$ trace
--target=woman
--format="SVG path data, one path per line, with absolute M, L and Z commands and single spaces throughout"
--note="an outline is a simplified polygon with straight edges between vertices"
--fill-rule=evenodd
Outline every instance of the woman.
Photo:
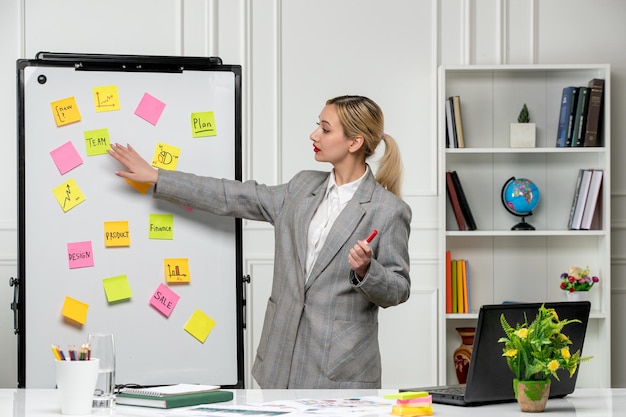
M 216 214 L 270 222 L 275 228 L 275 256 L 273 284 L 253 371 L 254 378 L 262 388 L 381 388 L 381 364 L 378 340 L 378 309 L 400 304 L 408 299 L 410 290 L 408 244 L 411 215 L 410 207 L 397 196 L 401 179 L 401 167 L 399 151 L 394 140 L 384 133 L 384 119 L 380 107 L 368 98 L 357 96 L 342 96 L 327 101 L 320 115 L 318 126 L 311 135 L 315 160 L 333 164 L 332 172 L 302 171 L 286 184 L 274 186 L 197 176 L 177 171 L 156 170 L 138 155 L 131 146 L 113 145 L 110 154 L 128 169 L 115 174 L 135 181 L 156 183 L 153 196 Z M 385 152 L 380 162 L 376 179 L 366 161 L 374 152 L 381 140 L 385 141 Z M 380 232 L 369 244 L 366 239 L 374 229 Z

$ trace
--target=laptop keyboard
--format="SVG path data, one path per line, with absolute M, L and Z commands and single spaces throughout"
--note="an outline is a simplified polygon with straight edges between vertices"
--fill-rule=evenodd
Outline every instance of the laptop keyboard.
M 465 393 L 465 387 L 444 387 L 440 388 L 437 388 L 429 390 L 430 393 L 437 393 L 453 395 L 458 395 L 463 396 Z

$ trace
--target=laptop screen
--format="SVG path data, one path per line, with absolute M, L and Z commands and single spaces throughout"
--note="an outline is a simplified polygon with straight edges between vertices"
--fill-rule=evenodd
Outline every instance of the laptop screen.
M 507 365 L 506 358 L 502 356 L 504 344 L 497 341 L 505 335 L 501 325 L 500 318 L 502 313 L 510 325 L 514 327 L 518 323 L 523 323 L 526 315 L 528 322 L 534 320 L 541 303 L 508 303 L 495 305 L 483 305 L 480 309 L 465 393 L 465 403 L 484 402 L 497 402 L 510 401 L 514 399 L 513 383 L 514 375 Z M 563 333 L 569 337 L 572 342 L 570 352 L 582 351 L 590 310 L 590 302 L 559 302 L 545 303 L 546 308 L 554 308 L 560 319 L 578 319 L 582 323 L 571 323 L 564 327 Z M 570 378 L 567 370 L 557 370 L 560 382 L 553 378 L 550 393 L 551 398 L 562 397 L 573 392 L 575 387 L 578 371 Z

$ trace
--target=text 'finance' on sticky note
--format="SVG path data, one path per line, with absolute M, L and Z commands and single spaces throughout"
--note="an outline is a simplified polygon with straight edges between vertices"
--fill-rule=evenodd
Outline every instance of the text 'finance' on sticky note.
M 150 214 L 149 219 L 149 230 L 148 234 L 149 239 L 154 239 L 173 240 L 173 232 L 174 214 Z

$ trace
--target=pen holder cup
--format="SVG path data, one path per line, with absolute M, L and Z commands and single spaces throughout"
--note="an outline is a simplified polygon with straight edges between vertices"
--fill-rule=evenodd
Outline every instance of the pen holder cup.
M 56 376 L 56 382 L 61 400 L 61 413 L 67 415 L 78 415 L 91 414 L 92 410 L 92 400 L 98 374 L 99 359 L 92 359 L 83 361 L 55 360 Z

